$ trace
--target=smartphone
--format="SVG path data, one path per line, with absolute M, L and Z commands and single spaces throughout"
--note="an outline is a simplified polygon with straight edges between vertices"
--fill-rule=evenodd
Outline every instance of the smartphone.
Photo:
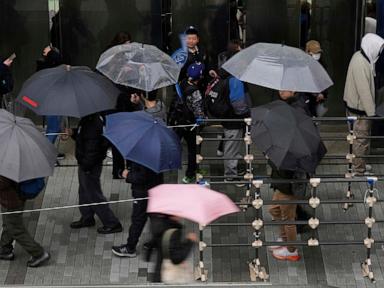
M 12 61 L 16 58 L 16 54 L 14 53 L 8 57 L 7 60 L 11 60 Z

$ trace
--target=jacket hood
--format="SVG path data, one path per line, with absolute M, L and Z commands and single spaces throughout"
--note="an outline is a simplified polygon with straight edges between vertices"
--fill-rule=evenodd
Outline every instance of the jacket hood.
M 364 53 L 367 57 L 371 65 L 372 70 L 375 76 L 375 64 L 378 60 L 381 53 L 384 47 L 384 39 L 377 35 L 372 33 L 367 33 L 363 38 L 361 44 L 361 48 Z

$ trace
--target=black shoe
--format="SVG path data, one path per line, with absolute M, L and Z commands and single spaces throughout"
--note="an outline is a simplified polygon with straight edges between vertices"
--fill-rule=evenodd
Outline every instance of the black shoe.
M 244 181 L 244 179 L 243 178 L 239 178 L 235 179 L 235 178 L 228 177 L 224 179 L 224 182 L 229 183 L 233 182 L 237 182 Z M 236 183 L 238 184 L 234 184 L 238 187 L 243 187 L 247 184 L 243 183 Z
M 130 249 L 125 243 L 124 245 L 118 246 L 113 246 L 112 249 L 113 254 L 117 255 L 115 256 L 124 257 L 133 258 L 137 256 L 136 251 L 136 249 Z
M 57 160 L 64 160 L 65 158 L 65 154 L 61 153 L 60 153 L 58 154 L 57 155 Z
M 119 223 L 113 227 L 109 227 L 105 226 L 98 228 L 97 231 L 100 234 L 109 234 L 118 233 L 122 232 L 123 229 L 121 224 Z
M 80 229 L 82 228 L 95 226 L 95 220 L 93 219 L 89 220 L 85 220 L 81 218 L 80 220 L 72 222 L 70 225 L 71 228 L 74 229 Z
M 50 254 L 48 252 L 44 252 L 41 256 L 37 257 L 31 257 L 29 261 L 27 262 L 27 266 L 33 268 L 39 267 L 40 266 L 46 262 L 50 259 Z
M 4 260 L 9 261 L 14 260 L 15 256 L 13 250 L 13 246 L 12 248 L 2 247 L 0 249 L 0 260 Z
M 153 249 L 154 249 L 153 245 L 149 242 L 145 243 L 144 243 L 143 247 L 144 253 L 144 260 L 147 262 L 149 262 L 152 254 Z

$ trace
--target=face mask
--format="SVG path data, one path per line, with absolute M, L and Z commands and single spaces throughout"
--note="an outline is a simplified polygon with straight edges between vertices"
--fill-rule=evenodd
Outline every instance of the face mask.
M 315 54 L 312 54 L 313 59 L 316 59 L 314 60 L 319 61 L 321 57 L 321 54 L 319 53 Z

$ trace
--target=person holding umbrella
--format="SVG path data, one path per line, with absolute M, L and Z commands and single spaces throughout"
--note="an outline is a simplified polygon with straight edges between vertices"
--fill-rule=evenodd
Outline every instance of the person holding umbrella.
M 25 193 L 25 183 L 33 183 L 35 179 L 52 176 L 56 159 L 56 149 L 48 140 L 36 127 L 30 119 L 15 116 L 5 110 L 1 109 L 0 112 L 0 141 L 3 145 L 0 145 L 0 200 L 2 215 L 3 228 L 0 240 L 0 260 L 13 260 L 15 256 L 13 242 L 20 244 L 31 256 L 30 260 L 26 263 L 30 267 L 36 267 L 40 266 L 48 261 L 50 257 L 49 253 L 44 250 L 42 246 L 35 241 L 26 228 L 23 222 L 23 213 L 15 213 L 7 214 L 7 212 L 23 211 L 26 199 L 31 197 Z M 38 189 L 37 194 L 44 188 L 40 185 Z
M 66 133 L 74 138 L 76 142 L 76 151 L 75 155 L 79 165 L 78 169 L 79 185 L 79 204 L 87 204 L 107 201 L 102 191 L 101 187 L 100 178 L 102 170 L 103 160 L 105 159 L 107 150 L 109 145 L 108 141 L 103 136 L 103 129 L 105 120 L 101 113 L 97 113 L 81 118 L 77 129 L 66 129 Z M 70 228 L 77 229 L 94 226 L 95 222 L 94 215 L 96 214 L 102 222 L 103 226 L 97 229 L 97 232 L 101 234 L 108 234 L 117 233 L 122 231 L 122 225 L 116 217 L 111 209 L 108 205 L 92 206 L 80 207 L 81 218 L 71 223 Z
M 26 266 L 34 268 L 41 266 L 50 259 L 50 254 L 44 250 L 44 249 L 40 244 L 35 241 L 26 228 L 23 222 L 23 213 L 16 213 L 14 214 L 6 214 L 2 215 L 3 227 L 0 240 L 0 260 L 12 261 L 15 258 L 13 242 L 15 241 L 31 255 L 30 261 L 29 259 Z M 26 200 L 21 197 L 18 192 L 18 186 L 16 182 L 0 175 L 0 201 L 2 213 L 18 211 L 24 210 L 25 202 Z
M 154 275 L 152 281 L 156 283 L 162 282 L 162 269 L 164 258 L 165 247 L 163 247 L 163 244 L 168 245 L 168 257 L 174 265 L 179 265 L 188 258 L 189 254 L 190 254 L 194 244 L 198 242 L 197 234 L 193 233 L 188 233 L 184 239 L 182 238 L 184 227 L 181 222 L 181 218 L 175 216 L 153 213 L 155 214 L 150 214 L 151 224 L 150 228 L 152 236 L 151 243 L 153 243 L 153 248 L 157 249 L 158 252 L 156 260 Z M 171 233 L 168 240 L 164 238 L 166 233 Z M 150 259 L 150 254 L 152 250 L 151 249 L 146 257 L 149 262 Z M 163 243 L 163 241 L 168 241 L 168 243 Z M 189 276 L 192 280 L 192 275 Z
M 148 197 L 148 190 L 164 182 L 163 173 L 157 173 L 145 166 L 133 161 L 130 164 L 130 169 L 125 169 L 122 175 L 126 180 L 127 183 L 131 183 L 132 196 L 137 199 Z M 131 216 L 131 224 L 129 230 L 129 235 L 126 244 L 112 247 L 113 254 L 120 257 L 136 257 L 136 247 L 137 245 L 148 218 L 147 211 L 147 200 L 138 200 L 133 203 L 133 208 Z M 155 118 L 166 122 L 166 109 L 164 104 L 161 100 L 156 100 L 156 95 L 157 91 L 152 91 L 147 93 L 143 92 L 139 92 L 145 104 L 144 111 Z M 149 242 L 144 244 L 144 248 L 148 251 L 152 249 L 153 244 Z
M 5 59 L 3 62 L 0 56 L 0 96 L 2 96 L 12 91 L 13 89 L 13 79 L 10 67 L 14 61 L 10 59 Z
M 154 279 L 155 282 L 165 281 L 169 284 L 184 284 L 192 279 L 193 269 L 184 268 L 180 273 L 179 279 L 162 279 L 163 275 L 162 266 L 164 258 L 170 259 L 173 264 L 179 264 L 186 259 L 194 242 L 198 242 L 195 234 L 191 233 L 187 234 L 186 239 L 182 240 L 181 236 L 183 227 L 180 223 L 180 219 L 185 219 L 190 220 L 205 226 L 214 221 L 222 216 L 239 212 L 239 209 L 226 194 L 211 190 L 202 185 L 192 184 L 183 185 L 179 184 L 163 184 L 149 190 L 149 200 L 147 212 L 151 214 L 151 226 L 152 238 L 151 242 L 158 251 Z M 169 251 L 165 251 L 164 244 L 168 244 Z M 175 229 L 172 233 L 169 229 Z M 167 252 L 170 254 L 166 257 Z M 168 235 L 169 239 L 165 239 Z
M 42 58 L 37 60 L 37 66 L 36 71 L 40 71 L 46 69 L 53 68 L 63 64 L 63 60 L 60 51 L 56 48 L 49 45 L 43 49 Z M 57 137 L 58 133 L 60 133 L 62 129 L 62 116 L 54 116 L 50 115 L 46 117 L 47 124 L 46 133 L 48 134 L 47 137 L 51 143 L 55 144 Z M 58 160 L 66 158 L 63 153 L 59 153 L 57 158 Z

